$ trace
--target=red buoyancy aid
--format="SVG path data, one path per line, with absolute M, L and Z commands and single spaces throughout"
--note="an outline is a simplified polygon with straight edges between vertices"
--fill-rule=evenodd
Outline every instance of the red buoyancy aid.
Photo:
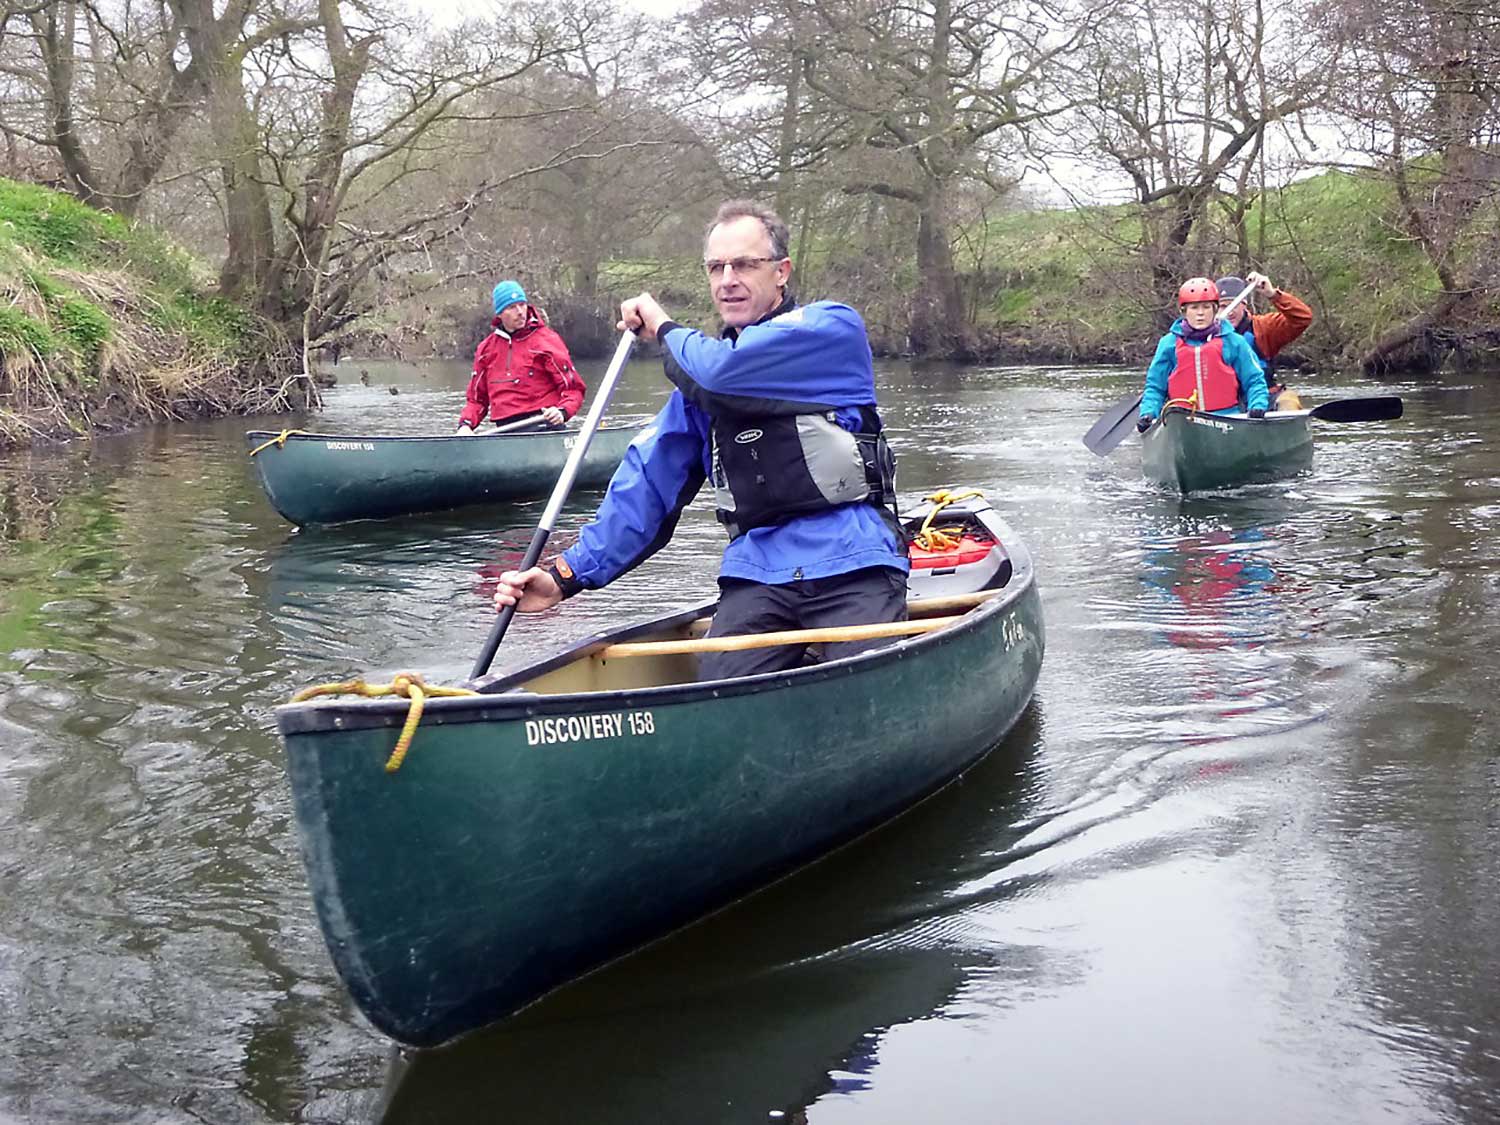
M 1197 347 L 1179 336 L 1175 339 L 1176 365 L 1168 380 L 1169 400 L 1188 399 L 1196 393 L 1195 408 L 1201 411 L 1215 411 L 1235 407 L 1239 400 L 1239 387 L 1237 374 L 1223 356 L 1224 338 L 1216 334 Z

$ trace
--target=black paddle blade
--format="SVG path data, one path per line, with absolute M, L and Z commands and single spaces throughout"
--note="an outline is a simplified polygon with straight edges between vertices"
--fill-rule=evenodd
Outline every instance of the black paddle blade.
M 1403 413 L 1403 404 L 1400 396 L 1371 396 L 1332 400 L 1312 408 L 1309 415 L 1320 420 L 1332 422 L 1363 422 L 1399 419 Z
M 1083 444 L 1092 452 L 1100 456 L 1107 455 L 1133 430 L 1142 397 L 1141 392 L 1134 392 L 1110 406 L 1082 438 Z

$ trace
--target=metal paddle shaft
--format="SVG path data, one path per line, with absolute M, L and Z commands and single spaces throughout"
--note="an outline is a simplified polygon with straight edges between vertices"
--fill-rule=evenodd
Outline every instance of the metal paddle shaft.
M 569 493 L 589 444 L 598 428 L 607 403 L 623 370 L 636 337 L 633 332 L 625 331 L 620 341 L 546 507 L 518 569 L 525 572 L 539 563 L 559 512 Z M 501 608 L 469 676 L 471 682 L 485 675 L 516 611 L 515 604 Z
M 1107 409 L 1082 438 L 1083 443 L 1091 452 L 1102 456 L 1108 454 L 1127 436 L 1134 426 L 1134 417 L 1143 398 L 1141 393 L 1135 392 L 1126 396 Z M 1230 305 L 1216 315 L 1225 320 L 1242 304 L 1247 300 L 1254 287 L 1247 286 L 1232 301 Z
M 496 434 L 513 431 L 523 427 L 533 425 L 542 418 L 542 412 L 538 411 L 527 414 L 495 427 L 487 434 L 476 436 L 492 436 Z

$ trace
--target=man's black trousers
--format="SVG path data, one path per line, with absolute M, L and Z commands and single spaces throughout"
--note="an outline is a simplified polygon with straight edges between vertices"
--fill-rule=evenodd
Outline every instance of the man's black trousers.
M 730 578 L 720 579 L 721 598 L 709 634 L 713 637 L 906 620 L 906 573 L 892 568 L 872 567 L 824 578 L 799 580 L 788 584 L 770 585 Z M 728 678 L 799 667 L 806 660 L 809 645 L 786 645 L 740 651 L 703 654 L 699 662 L 701 680 Z M 823 660 L 838 659 L 890 641 L 879 637 L 872 640 L 819 644 Z

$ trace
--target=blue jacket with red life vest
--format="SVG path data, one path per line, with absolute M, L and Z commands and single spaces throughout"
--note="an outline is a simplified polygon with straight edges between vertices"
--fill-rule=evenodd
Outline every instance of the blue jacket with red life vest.
M 1159 416 L 1168 398 L 1185 398 L 1197 389 L 1201 374 L 1203 390 L 1197 409 L 1212 412 L 1231 412 L 1240 408 L 1265 410 L 1269 407 L 1266 379 L 1251 346 L 1221 318 L 1216 320 L 1206 340 L 1196 341 L 1189 338 L 1190 330 L 1185 320 L 1179 318 L 1161 339 L 1148 370 L 1140 410 L 1140 416 Z
M 714 413 L 722 402 L 730 405 L 769 401 L 817 403 L 833 413 L 837 425 L 854 432 L 875 403 L 872 359 L 863 322 L 853 308 L 820 300 L 801 307 L 787 302 L 766 319 L 717 339 L 669 321 L 657 333 L 675 367 L 672 373 L 690 391 L 674 390 L 652 423 L 635 439 L 613 477 L 594 520 L 582 527 L 578 542 L 564 552 L 565 591 L 604 586 L 648 558 L 669 541 L 681 513 L 713 471 L 710 446 Z M 782 522 L 753 527 L 731 539 L 724 553 L 719 576 L 773 584 L 833 576 L 872 566 L 908 570 L 907 554 L 888 519 L 874 503 L 854 502 L 794 516 Z

